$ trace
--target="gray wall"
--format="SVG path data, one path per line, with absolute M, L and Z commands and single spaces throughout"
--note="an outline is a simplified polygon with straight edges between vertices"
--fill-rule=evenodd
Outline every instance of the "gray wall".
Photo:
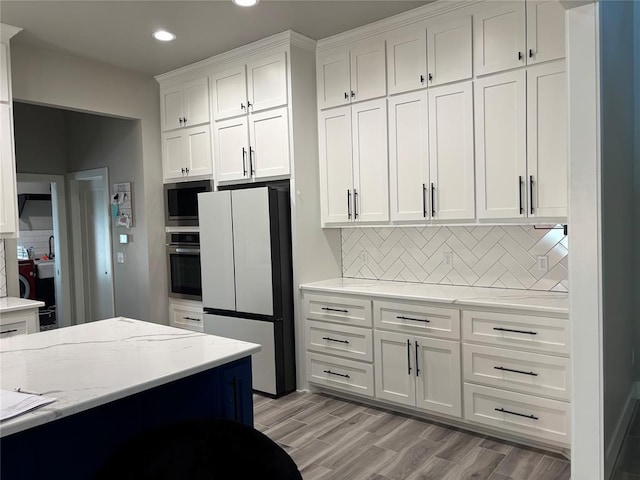
M 634 91 L 633 42 L 634 38 L 633 17 L 634 2 L 620 1 L 604 1 L 599 4 L 600 11 L 601 139 L 601 155 L 602 171 L 601 184 L 603 320 L 604 386 L 604 443 L 606 452 L 611 444 L 633 387 L 635 376 L 631 360 L 632 348 L 638 348 L 634 341 L 637 327 L 634 312 L 637 303 L 635 286 L 636 270 L 634 265 L 635 251 L 634 235 L 636 231 L 634 219 L 635 210 L 634 167 L 634 120 L 635 116 Z

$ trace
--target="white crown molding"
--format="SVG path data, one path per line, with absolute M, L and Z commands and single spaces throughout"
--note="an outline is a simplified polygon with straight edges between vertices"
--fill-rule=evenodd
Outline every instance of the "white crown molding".
M 8 43 L 11 38 L 18 33 L 23 30 L 22 28 L 9 25 L 8 24 L 0 23 L 0 37 L 3 43 Z
M 296 32 L 289 30 L 263 39 L 208 58 L 181 68 L 162 74 L 155 76 L 155 79 L 160 83 L 164 83 L 176 79 L 183 80 L 185 76 L 207 75 L 213 70 L 219 70 L 226 67 L 230 64 L 240 62 L 248 57 L 258 55 L 262 53 L 272 53 L 271 50 L 280 47 L 288 47 L 292 44 L 315 53 L 315 41 Z
M 441 0 L 391 17 L 329 37 L 317 41 L 317 51 L 329 50 L 382 34 L 395 29 L 409 26 L 426 20 L 430 18 L 442 15 L 462 9 L 477 4 L 485 2 L 487 0 Z

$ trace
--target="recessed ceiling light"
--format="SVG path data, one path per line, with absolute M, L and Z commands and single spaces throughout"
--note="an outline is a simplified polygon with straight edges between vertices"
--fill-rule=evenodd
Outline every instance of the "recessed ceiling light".
M 240 6 L 244 7 L 248 7 L 253 6 L 259 3 L 259 0 L 232 0 L 233 3 Z
M 155 32 L 154 31 L 153 36 L 154 38 L 160 41 L 171 41 L 175 39 L 176 35 L 170 32 L 163 30 L 159 30 Z

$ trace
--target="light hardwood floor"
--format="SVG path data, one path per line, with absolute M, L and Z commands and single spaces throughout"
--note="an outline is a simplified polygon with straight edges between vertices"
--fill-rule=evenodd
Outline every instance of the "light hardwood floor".
M 530 449 L 424 420 L 406 416 L 321 394 L 296 392 L 278 399 L 254 395 L 255 426 L 285 449 L 297 464 L 305 480 L 511 480 L 565 480 L 570 478 L 570 464 L 565 458 L 552 453 Z

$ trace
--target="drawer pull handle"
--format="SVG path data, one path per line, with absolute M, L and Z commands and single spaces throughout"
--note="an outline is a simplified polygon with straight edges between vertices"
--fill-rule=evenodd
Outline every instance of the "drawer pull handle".
M 324 340 L 341 343 L 347 344 L 351 343 L 349 341 L 345 340 L 334 339 L 330 337 L 322 337 L 323 341 Z
M 502 408 L 496 408 L 493 410 L 500 412 L 522 417 L 536 420 L 540 419 L 534 415 L 528 415 L 509 411 Z
M 0 334 L 6 334 L 16 332 L 19 330 L 17 329 L 9 329 L 11 330 L 0 331 Z
M 494 369 L 498 370 L 505 371 L 527 375 L 534 376 L 538 376 L 538 374 L 533 372 L 529 372 L 512 369 L 507 368 L 500 366 L 494 366 Z
M 525 334 L 533 335 L 537 335 L 537 332 L 520 330 L 510 329 L 499 327 L 494 327 L 493 330 L 500 331 Z
M 338 309 L 327 307 L 321 307 L 322 310 L 334 312 L 348 313 L 348 310 L 342 309 Z
M 430 323 L 430 320 L 424 319 L 415 318 L 404 316 L 399 316 L 395 317 L 398 319 L 405 320 L 417 321 L 426 323 Z
M 201 320 L 199 318 L 191 317 L 183 317 L 184 320 L 199 321 Z
M 408 338 L 407 341 L 407 363 L 408 375 L 411 375 L 411 361 L 410 357 L 411 353 L 411 342 Z
M 322 372 L 329 374 L 338 376 L 346 378 L 350 378 L 351 377 L 347 374 L 342 374 L 334 372 L 333 372 L 330 370 L 325 370 Z

